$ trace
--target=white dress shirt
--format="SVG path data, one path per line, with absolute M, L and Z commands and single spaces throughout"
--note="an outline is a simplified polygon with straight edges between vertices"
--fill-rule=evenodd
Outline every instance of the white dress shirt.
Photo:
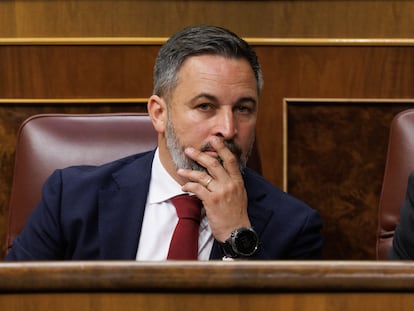
M 170 200 L 174 196 L 185 193 L 181 190 L 181 186 L 170 176 L 161 163 L 159 156 L 159 150 L 157 149 L 153 160 L 151 177 L 141 232 L 136 259 L 146 261 L 155 260 L 166 260 L 171 239 L 178 220 L 175 208 Z M 210 255 L 214 240 L 203 208 L 199 232 L 199 241 L 198 260 L 208 260 Z

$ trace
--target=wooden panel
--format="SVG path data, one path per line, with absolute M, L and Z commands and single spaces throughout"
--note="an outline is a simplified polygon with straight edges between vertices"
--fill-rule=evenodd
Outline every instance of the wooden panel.
M 55 45 L 0 45 L 0 94 L 0 98 L 122 98 L 142 98 L 149 97 L 152 93 L 152 75 L 155 58 L 160 46 L 98 45 Z
M 360 100 L 348 101 L 287 99 L 286 104 L 286 136 L 287 172 L 286 176 L 287 190 L 319 210 L 324 221 L 324 257 L 332 259 L 375 259 L 375 252 L 378 208 L 387 151 L 389 129 L 392 118 L 400 111 L 414 106 L 414 101 L 378 101 Z
M 411 311 L 414 300 L 412 293 L 382 293 L 329 293 L 257 293 L 177 293 L 105 293 L 100 292 L 80 293 L 74 293 L 51 293 L 34 294 L 28 293 L 18 294 L 0 294 L 0 306 L 3 310 L 12 311 L 52 311 L 56 310 L 65 311 L 81 310 L 86 311 L 117 311 L 121 310 L 130 311 L 140 310 L 175 311 L 191 311 L 195 310 L 206 311 L 224 309 L 228 310 L 261 311 L 275 310 L 294 311 L 330 311 L 334 310 L 351 311 L 364 311 L 368 310 L 385 311 L 393 310 L 406 311 Z
M 297 1 L 292 0 L 236 1 L 215 1 L 159 0 L 155 1 L 119 0 L 115 1 L 105 0 L 58 0 L 53 1 L 1 0 L 0 5 L 0 37 L 77 37 L 100 36 L 104 37 L 135 36 L 168 36 L 187 25 L 204 23 L 220 25 L 229 28 L 243 36 L 258 37 L 306 37 L 395 38 L 413 38 L 414 2 L 403 0 L 392 1 L 376 0 L 353 1 L 343 0 L 319 1 L 315 0 Z
M 414 97 L 414 46 L 304 46 L 296 45 L 294 46 L 255 46 L 262 65 L 265 82 L 259 109 L 258 124 L 258 139 L 259 147 L 263 161 L 263 170 L 270 181 L 279 186 L 283 186 L 283 99 L 288 98 L 393 98 L 400 99 Z

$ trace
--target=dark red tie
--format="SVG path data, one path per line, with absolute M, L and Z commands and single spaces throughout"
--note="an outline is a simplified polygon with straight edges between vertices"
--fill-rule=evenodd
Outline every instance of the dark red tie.
M 197 260 L 198 256 L 198 248 L 199 228 L 201 217 L 201 213 L 202 203 L 197 197 L 188 195 L 180 195 L 172 198 L 171 200 L 176 209 L 177 215 L 179 219 L 171 240 L 169 251 L 167 259 L 178 260 Z

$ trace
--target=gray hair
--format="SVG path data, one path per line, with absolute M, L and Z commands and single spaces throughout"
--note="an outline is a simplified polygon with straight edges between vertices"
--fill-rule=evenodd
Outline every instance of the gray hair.
M 154 70 L 154 85 L 153 94 L 166 97 L 170 96 L 178 81 L 178 73 L 182 65 L 187 58 L 191 56 L 202 55 L 206 54 L 223 56 L 228 58 L 243 59 L 247 60 L 253 71 L 256 79 L 258 94 L 263 86 L 262 72 L 256 54 L 248 43 L 229 30 L 220 27 L 205 25 L 198 25 L 185 28 L 172 36 L 161 48 L 156 59 Z

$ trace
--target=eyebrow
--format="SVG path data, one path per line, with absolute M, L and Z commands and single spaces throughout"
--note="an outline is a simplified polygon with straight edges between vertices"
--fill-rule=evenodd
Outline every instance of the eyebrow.
M 218 101 L 217 97 L 210 94 L 204 93 L 202 93 L 198 95 L 191 99 L 191 102 L 193 102 L 199 99 L 201 99 L 205 98 L 212 101 L 218 102 Z
M 248 96 L 249 97 L 244 97 L 240 98 L 237 102 L 239 104 L 245 102 L 249 102 L 253 103 L 256 108 L 257 104 L 257 100 L 255 98 Z
M 191 99 L 191 102 L 193 102 L 199 99 L 205 98 L 212 101 L 217 102 L 219 101 L 216 96 L 206 93 L 202 93 L 198 95 Z M 250 102 L 257 106 L 257 101 L 254 97 L 246 96 L 247 97 L 242 97 L 237 100 L 235 104 L 239 104 L 245 102 Z

